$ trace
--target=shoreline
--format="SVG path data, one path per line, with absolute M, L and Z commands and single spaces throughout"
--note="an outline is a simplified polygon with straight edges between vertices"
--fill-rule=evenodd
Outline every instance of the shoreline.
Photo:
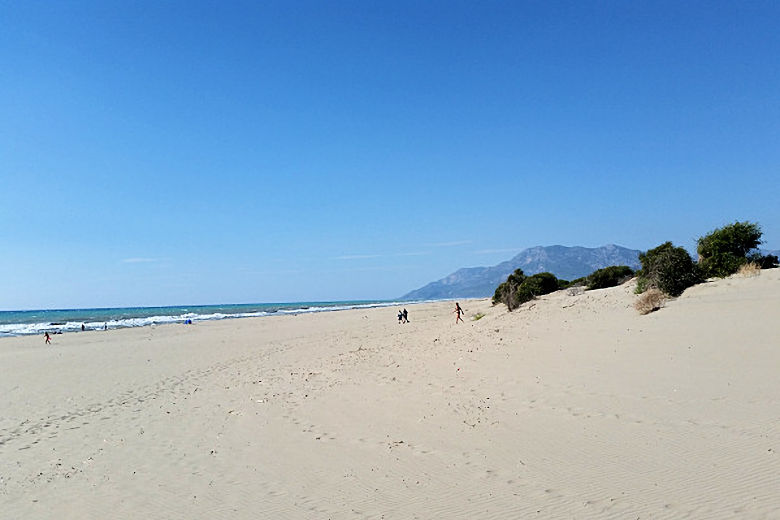
M 132 307 L 89 309 L 74 309 L 39 311 L 0 311 L 0 317 L 4 314 L 45 313 L 69 313 L 69 319 L 62 322 L 36 321 L 0 324 L 0 339 L 19 336 L 41 335 L 46 332 L 55 335 L 92 331 L 100 331 L 172 324 L 189 324 L 203 322 L 287 315 L 293 315 L 359 309 L 380 308 L 450 300 L 412 301 L 405 302 L 389 301 L 356 300 L 339 302 L 302 302 L 255 304 L 240 304 L 193 306 L 147 307 Z M 106 319 L 94 321 L 94 316 L 83 316 L 87 313 L 95 311 L 107 312 Z M 218 312 L 229 309 L 233 310 L 244 307 L 245 312 Z M 159 311 L 172 310 L 173 314 L 160 314 L 149 310 Z M 192 310 L 213 311 L 207 314 L 192 312 Z M 128 312 L 121 311 L 136 311 L 137 317 Z M 75 319 L 80 314 L 87 319 Z M 85 330 L 80 329 L 83 323 Z

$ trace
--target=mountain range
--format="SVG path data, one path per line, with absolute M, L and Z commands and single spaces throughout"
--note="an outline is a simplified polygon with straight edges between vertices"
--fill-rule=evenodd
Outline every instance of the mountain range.
M 506 280 L 509 274 L 520 267 L 527 276 L 541 272 L 551 272 L 559 278 L 570 280 L 585 276 L 600 268 L 616 265 L 626 265 L 637 270 L 640 266 L 638 258 L 640 251 L 610 244 L 598 248 L 572 247 L 557 245 L 544 247 L 540 246 L 525 249 L 511 259 L 490 267 L 478 267 L 462 268 L 439 280 L 432 282 L 401 297 L 406 300 L 418 300 L 460 298 L 475 298 L 492 296 L 497 286 Z

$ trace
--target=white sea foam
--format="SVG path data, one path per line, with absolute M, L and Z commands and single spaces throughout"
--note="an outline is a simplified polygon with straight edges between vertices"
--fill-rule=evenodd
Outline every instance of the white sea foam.
M 412 302 L 382 302 L 380 303 L 350 304 L 339 304 L 290 308 L 283 308 L 266 311 L 227 313 L 218 312 L 206 314 L 201 314 L 189 312 L 175 315 L 157 315 L 145 317 L 132 317 L 102 321 L 92 321 L 88 322 L 70 321 L 55 324 L 50 322 L 0 324 L 0 337 L 6 336 L 29 335 L 42 334 L 46 332 L 53 334 L 81 331 L 82 323 L 87 331 L 110 329 L 127 328 L 178 323 L 182 324 L 189 320 L 193 322 L 218 320 L 238 318 L 253 318 L 274 315 L 288 315 L 356 309 L 363 309 L 394 306 L 400 306 Z

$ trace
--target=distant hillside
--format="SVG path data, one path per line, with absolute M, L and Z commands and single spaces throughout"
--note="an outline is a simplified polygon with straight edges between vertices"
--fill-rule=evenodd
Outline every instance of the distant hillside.
M 497 286 L 506 280 L 507 276 L 519 267 L 528 275 L 548 271 L 560 278 L 570 280 L 585 276 L 598 269 L 612 265 L 627 265 L 635 269 L 640 267 L 638 259 L 639 250 L 634 250 L 615 245 L 608 245 L 597 248 L 556 246 L 545 247 L 539 246 L 524 250 L 511 259 L 491 267 L 476 267 L 459 269 L 448 276 L 405 294 L 401 299 L 416 300 L 478 297 L 492 296 Z

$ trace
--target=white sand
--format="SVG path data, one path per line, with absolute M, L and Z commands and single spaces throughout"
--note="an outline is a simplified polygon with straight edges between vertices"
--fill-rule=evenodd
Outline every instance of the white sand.
M 573 296 L 564 291 L 537 300 L 510 314 L 484 300 L 463 302 L 467 323 L 455 325 L 450 302 L 409 306 L 411 324 L 397 325 L 395 308 L 239 320 L 54 336 L 53 346 L 45 346 L 40 336 L 0 340 L 0 519 L 136 518 L 140 519 L 461 518 L 580 518 L 651 519 L 780 518 L 780 269 L 753 278 L 732 278 L 695 287 L 657 313 L 640 317 L 633 308 L 632 285 Z

